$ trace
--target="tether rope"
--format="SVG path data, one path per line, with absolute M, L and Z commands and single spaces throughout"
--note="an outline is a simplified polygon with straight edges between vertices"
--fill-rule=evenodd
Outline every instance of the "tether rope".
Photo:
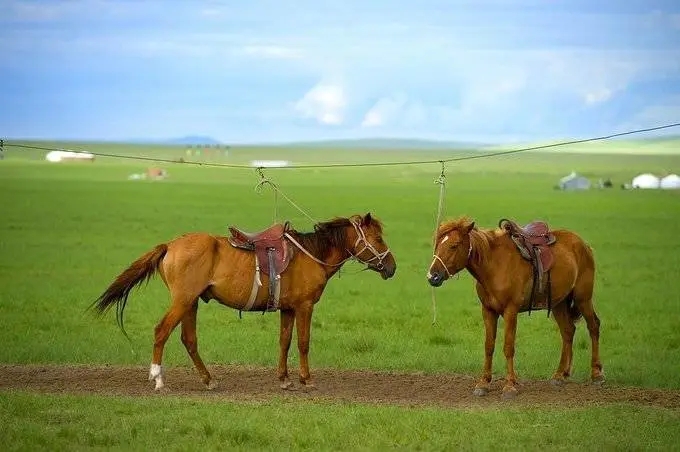
M 256 170 L 261 179 L 255 187 L 255 191 L 259 193 L 264 185 L 268 185 L 273 191 L 275 195 L 275 205 L 274 222 L 278 221 L 277 220 L 277 199 L 276 195 L 279 194 L 285 198 L 288 202 L 300 212 L 308 219 L 314 224 L 319 222 L 312 217 L 281 190 L 278 185 L 273 182 L 264 175 L 264 168 L 258 167 Z
M 437 232 L 441 219 L 443 207 L 443 203 L 445 192 L 446 179 L 445 170 L 445 162 L 441 160 L 441 172 L 438 178 L 434 180 L 434 183 L 440 185 L 438 206 L 433 237 L 433 255 L 436 251 L 436 244 Z M 435 325 L 437 320 L 435 288 L 431 286 L 431 291 L 433 315 L 432 325 Z

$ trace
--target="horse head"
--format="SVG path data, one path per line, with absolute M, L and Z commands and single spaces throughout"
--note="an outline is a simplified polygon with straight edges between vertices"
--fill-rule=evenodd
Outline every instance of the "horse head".
M 382 237 L 383 231 L 381 222 L 369 213 L 364 216 L 356 215 L 349 219 L 353 228 L 347 236 L 348 246 L 348 250 L 356 260 L 367 265 L 368 268 L 379 273 L 384 280 L 393 277 L 396 271 L 396 262 L 392 253 Z
M 428 282 L 434 287 L 438 287 L 442 285 L 444 281 L 455 275 L 466 267 L 470 258 L 472 251 L 472 241 L 470 235 L 475 226 L 475 222 L 465 218 L 441 224 L 437 230 L 436 245 L 432 263 L 429 268 L 427 275 Z

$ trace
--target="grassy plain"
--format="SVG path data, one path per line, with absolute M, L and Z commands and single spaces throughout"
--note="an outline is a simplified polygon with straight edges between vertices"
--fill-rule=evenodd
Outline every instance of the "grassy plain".
M 11 149 L 0 165 L 0 314 L 4 326 L 0 331 L 0 363 L 149 364 L 153 328 L 167 306 L 167 292 L 158 279 L 133 294 L 126 312 L 126 328 L 133 342 L 132 348 L 118 331 L 112 316 L 98 321 L 83 312 L 115 276 L 134 259 L 157 243 L 194 229 L 222 233 L 230 223 L 254 230 L 271 224 L 274 211 L 272 194 L 253 192 L 258 179 L 252 169 L 163 164 L 171 178 L 159 182 L 126 180 L 129 174 L 143 171 L 151 163 L 100 157 L 95 163 L 50 164 L 41 161 L 44 152 Z M 0 398 L 5 429 L 0 438 L 23 449 L 62 447 L 171 445 L 186 449 L 200 439 L 210 448 L 225 445 L 247 448 L 380 448 L 398 446 L 410 449 L 489 448 L 496 443 L 511 449 L 577 449 L 579 444 L 596 444 L 606 449 L 677 448 L 678 411 L 644 409 L 631 406 L 493 411 L 416 409 L 353 405 L 294 405 L 275 400 L 262 405 L 68 396 L 43 396 L 5 393 Z M 680 173 L 680 154 L 650 155 L 568 154 L 558 151 L 448 163 L 445 216 L 471 215 L 482 226 L 494 226 L 500 217 L 512 217 L 523 223 L 541 217 L 553 226 L 575 229 L 594 247 L 598 267 L 595 305 L 602 322 L 602 357 L 608 384 L 679 388 L 680 332 L 678 270 L 680 266 L 680 193 L 664 191 L 593 190 L 577 194 L 552 190 L 559 177 L 575 170 L 594 179 L 611 177 L 616 187 L 640 172 Z M 466 274 L 437 291 L 438 325 L 431 326 L 430 289 L 425 280 L 438 195 L 439 164 L 369 168 L 268 169 L 265 173 L 316 220 L 371 211 L 382 220 L 398 264 L 397 277 L 387 282 L 351 263 L 328 287 L 314 314 L 311 349 L 312 374 L 319 367 L 435 372 L 478 373 L 482 365 L 483 325 L 470 277 Z M 206 363 L 275 366 L 277 349 L 278 316 L 246 313 L 240 321 L 236 312 L 212 303 L 199 308 L 199 344 Z M 210 162 L 247 165 L 251 159 L 286 159 L 294 163 L 431 160 L 471 154 L 460 151 L 388 151 L 233 148 L 227 156 L 200 157 Z M 559 360 L 559 335 L 553 321 L 536 312 L 519 320 L 516 365 L 521 378 L 548 378 Z M 62 146 L 110 153 L 191 159 L 180 149 L 109 145 Z M 579 323 L 576 336 L 574 381 L 587 380 L 590 349 L 584 323 Z M 167 345 L 164 365 L 189 365 L 189 360 L 175 332 Z M 300 230 L 311 229 L 311 222 L 282 200 L 277 213 Z M 183 430 L 160 437 L 152 436 L 162 426 L 178 421 Z M 503 373 L 504 361 L 498 347 L 493 371 Z M 298 359 L 293 346 L 290 363 L 294 370 Z M 599 435 L 607 429 L 615 430 L 617 436 Z M 59 418 L 54 411 L 74 414 Z
M 262 403 L 234 403 L 150 397 L 140 399 L 61 395 L 7 394 L 0 397 L 0 417 L 3 427 L 0 437 L 7 450 L 72 450 L 93 449 L 146 451 L 161 448 L 165 450 L 360 450 L 506 450 L 510 451 L 581 450 L 593 448 L 606 451 L 659 450 L 678 450 L 680 414 L 676 411 L 620 405 L 562 409 L 444 410 L 432 408 L 411 408 L 350 404 L 273 401 Z

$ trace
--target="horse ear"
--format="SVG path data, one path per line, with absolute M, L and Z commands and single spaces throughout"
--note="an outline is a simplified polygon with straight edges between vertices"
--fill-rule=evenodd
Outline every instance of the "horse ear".
M 362 221 L 362 225 L 369 226 L 372 220 L 371 213 L 369 212 L 363 217 Z
M 467 233 L 471 232 L 475 227 L 475 222 L 473 221 L 468 225 L 467 229 Z

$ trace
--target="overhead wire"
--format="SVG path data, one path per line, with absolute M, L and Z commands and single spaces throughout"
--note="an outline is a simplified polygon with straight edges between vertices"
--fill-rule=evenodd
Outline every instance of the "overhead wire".
M 677 122 L 658 126 L 636 129 L 623 132 L 581 139 L 571 140 L 493 152 L 481 152 L 471 155 L 466 155 L 444 159 L 379 162 L 315 164 L 297 164 L 278 167 L 276 169 L 314 169 L 339 168 L 394 166 L 400 166 L 434 164 L 438 164 L 496 157 L 543 149 L 553 148 L 598 141 L 602 141 L 618 137 L 672 128 L 680 126 L 680 122 Z M 212 162 L 204 162 L 192 160 L 161 158 L 87 151 L 76 151 L 80 152 L 87 152 L 98 157 L 104 157 L 177 164 L 193 165 L 209 167 L 239 168 L 244 169 L 265 168 L 261 166 Z M 8 147 L 50 151 L 69 151 L 68 149 L 16 143 L 6 139 L 3 146 Z

